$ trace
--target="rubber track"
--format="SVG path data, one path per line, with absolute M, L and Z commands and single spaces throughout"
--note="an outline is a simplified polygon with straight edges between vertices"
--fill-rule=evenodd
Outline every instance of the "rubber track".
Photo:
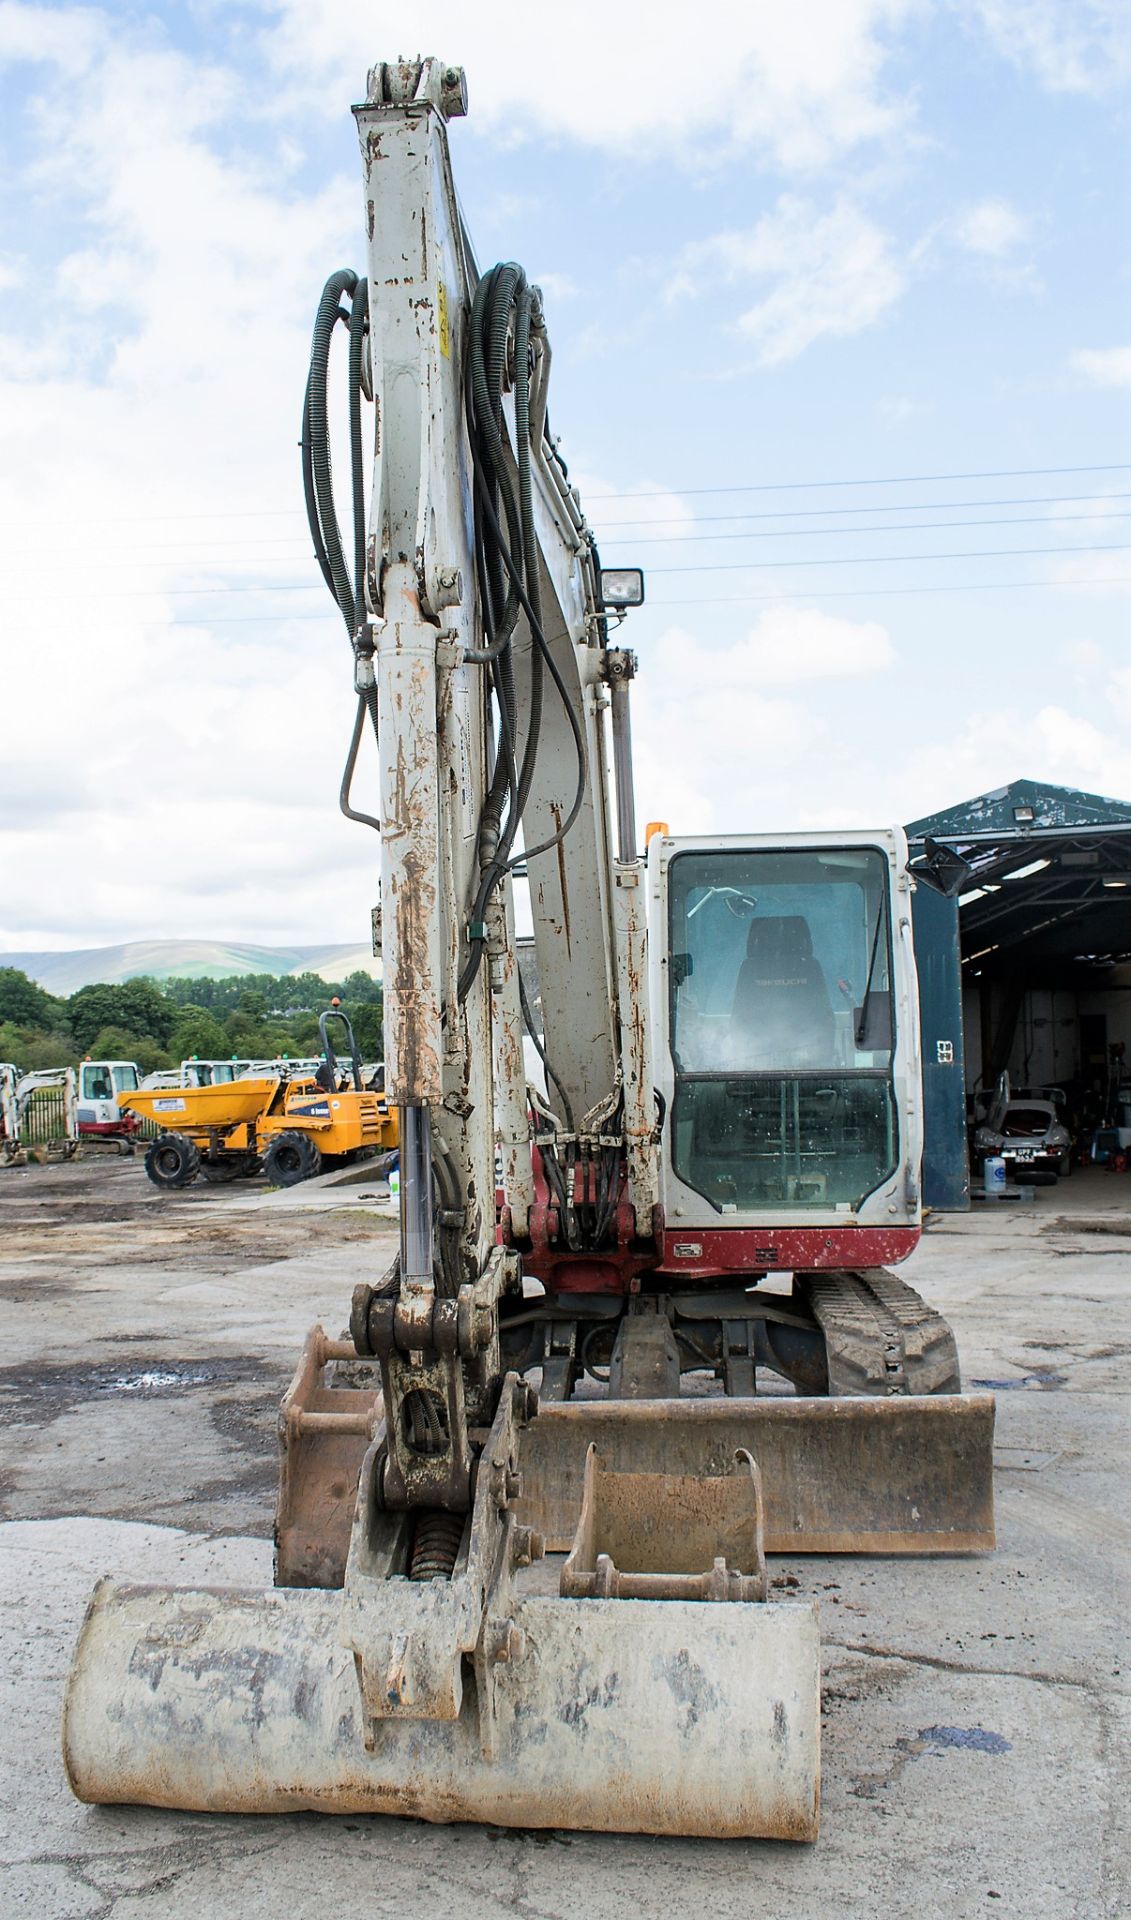
M 956 1339 L 946 1321 L 903 1281 L 884 1268 L 864 1271 L 831 1271 L 797 1276 L 796 1286 L 812 1312 L 825 1339 L 829 1379 L 828 1393 L 835 1396 L 923 1395 L 961 1391 Z

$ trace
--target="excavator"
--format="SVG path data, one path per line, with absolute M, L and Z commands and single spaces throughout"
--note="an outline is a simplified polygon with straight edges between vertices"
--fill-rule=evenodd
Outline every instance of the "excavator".
M 681 838 L 659 825 L 640 848 L 632 774 L 630 694 L 638 663 L 617 632 L 644 592 L 640 573 L 604 568 L 547 413 L 551 350 L 542 296 L 515 262 L 478 269 L 454 187 L 448 129 L 468 108 L 464 71 L 430 57 L 377 64 L 356 114 L 363 163 L 367 272 L 332 274 L 318 309 L 303 415 L 302 463 L 315 552 L 348 631 L 355 707 L 341 808 L 379 831 L 387 1098 L 397 1106 L 400 1146 L 398 1256 L 354 1290 L 347 1338 L 313 1329 L 281 1411 L 275 1586 L 268 1591 L 99 1585 L 87 1611 L 65 1697 L 64 1764 L 80 1799 L 223 1811 L 379 1812 L 516 1826 L 814 1840 L 819 1810 L 820 1647 L 815 1603 L 770 1586 L 766 1553 L 973 1554 L 993 1548 L 992 1397 L 963 1393 L 952 1330 L 894 1271 L 921 1235 L 922 1102 L 910 895 L 918 883 L 899 829 Z M 352 510 L 343 537 L 333 496 L 328 368 L 342 326 Z M 380 818 L 353 806 L 351 785 L 363 738 L 380 759 Z M 515 900 L 526 882 L 537 959 L 538 1013 L 518 962 Z

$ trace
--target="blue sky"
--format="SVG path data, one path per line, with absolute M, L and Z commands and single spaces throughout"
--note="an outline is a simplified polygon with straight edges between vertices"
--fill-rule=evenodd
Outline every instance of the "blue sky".
M 650 601 L 626 634 L 641 656 L 636 719 L 640 813 L 698 833 L 905 820 L 1021 775 L 1131 796 L 1131 294 L 1128 270 L 1128 13 L 1116 0 L 810 0 L 739 7 L 684 8 L 579 5 L 516 22 L 508 9 L 287 0 L 83 9 L 0 3 L 0 510 L 9 537 L 0 582 L 5 700 L 0 947 L 85 945 L 154 935 L 309 940 L 363 938 L 374 884 L 373 848 L 335 809 L 351 701 L 341 632 L 308 556 L 295 448 L 311 316 L 326 272 L 363 259 L 353 102 L 372 59 L 429 50 L 466 66 L 472 111 L 451 130 L 458 185 L 481 262 L 515 256 L 544 287 L 555 357 L 550 411 L 609 562 L 646 566 Z

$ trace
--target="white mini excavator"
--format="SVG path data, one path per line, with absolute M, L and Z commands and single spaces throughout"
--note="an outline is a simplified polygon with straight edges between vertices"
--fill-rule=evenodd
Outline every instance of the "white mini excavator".
M 907 844 L 898 829 L 681 839 L 660 830 L 638 849 L 628 717 L 635 656 L 612 640 L 644 584 L 633 571 L 605 572 L 546 415 L 550 351 L 541 295 L 514 263 L 477 270 L 452 181 L 448 123 L 467 110 L 463 71 L 429 59 L 377 65 L 357 117 L 364 168 L 368 275 L 333 274 L 318 310 L 301 441 L 315 551 L 349 633 L 357 708 L 341 801 L 348 815 L 359 744 L 377 734 L 387 1096 L 398 1105 L 401 1155 L 399 1257 L 354 1293 L 348 1341 L 313 1330 L 283 1407 L 274 1590 L 183 1590 L 102 1583 L 90 1603 L 68 1685 L 63 1746 L 71 1785 L 83 1800 L 250 1812 L 295 1809 L 710 1836 L 816 1837 L 819 1793 L 819 1645 L 815 1605 L 769 1593 L 765 1553 L 974 1553 L 992 1548 L 992 1399 L 962 1394 L 952 1332 L 892 1271 L 919 1239 L 922 1106 Z M 337 324 L 346 328 L 353 538 L 340 535 L 331 489 L 327 370 Z M 513 895 L 526 872 L 538 989 L 518 969 Z M 532 1040 L 543 1072 L 532 1085 L 523 1055 Z

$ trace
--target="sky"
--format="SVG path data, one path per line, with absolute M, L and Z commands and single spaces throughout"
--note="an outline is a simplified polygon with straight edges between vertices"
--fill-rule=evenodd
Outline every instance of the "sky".
M 431 51 L 466 68 L 471 111 L 450 129 L 457 184 L 481 265 L 514 257 L 542 287 L 554 352 L 550 412 L 608 565 L 643 565 L 649 599 L 619 636 L 640 656 L 634 711 L 639 816 L 693 834 L 904 822 L 1022 776 L 1131 798 L 1131 262 L 1128 189 L 1131 14 L 1123 0 L 771 0 L 686 6 L 584 1 L 526 12 L 429 0 L 205 0 L 177 6 L 50 6 L 0 0 L 0 725 L 0 951 L 183 937 L 315 943 L 365 938 L 377 882 L 373 834 L 340 818 L 336 797 L 353 715 L 349 646 L 310 554 L 296 450 L 312 317 L 327 273 L 364 262 L 360 166 L 351 109 L 375 60 Z M 361 763 L 357 798 L 375 797 L 376 767 Z

